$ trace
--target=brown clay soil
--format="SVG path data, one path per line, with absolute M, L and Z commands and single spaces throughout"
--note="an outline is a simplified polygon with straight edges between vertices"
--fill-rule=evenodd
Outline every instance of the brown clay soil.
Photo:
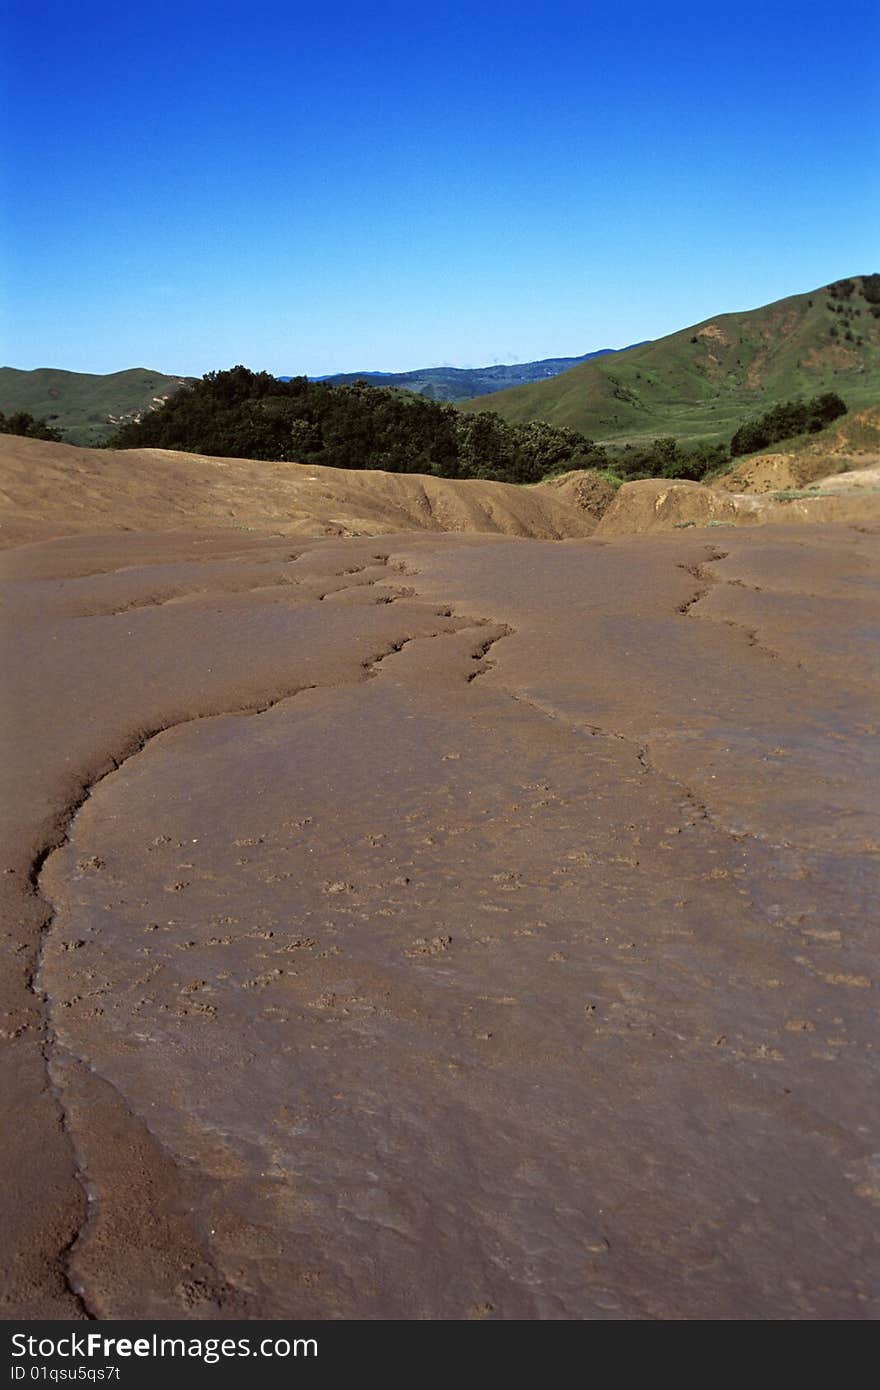
M 779 451 L 763 451 L 740 460 L 714 481 L 713 487 L 735 493 L 762 494 L 779 490 L 806 488 L 821 480 L 825 490 L 846 483 L 850 476 L 861 474 L 861 487 L 870 485 L 869 476 L 880 468 L 880 407 L 871 407 L 845 417 L 815 435 L 807 435 L 780 445 Z
M 333 516 L 369 512 L 372 535 L 309 535 L 278 494 L 237 473 L 244 535 L 211 498 L 207 460 L 199 515 L 180 455 L 154 474 L 138 458 L 95 481 L 42 444 L 31 483 L 10 465 L 1 570 L 4 634 L 2 1085 L 4 1114 L 2 1311 L 6 1317 L 259 1318 L 865 1319 L 878 1315 L 880 1148 L 877 1132 L 878 670 L 878 521 L 865 498 L 862 519 L 565 540 L 391 529 L 386 481 L 336 482 Z
M 576 473 L 541 487 L 518 487 L 502 483 L 340 469 L 298 464 L 216 458 L 158 449 L 116 451 L 84 448 L 0 435 L 0 546 L 46 537 L 101 530 L 240 530 L 294 536 L 374 535 L 413 529 L 440 532 L 484 532 L 551 539 L 590 535 L 611 491 L 592 474 Z

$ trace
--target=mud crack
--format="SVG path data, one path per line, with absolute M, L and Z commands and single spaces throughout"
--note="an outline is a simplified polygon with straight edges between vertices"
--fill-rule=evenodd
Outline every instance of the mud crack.
M 466 680 L 468 684 L 485 674 L 495 666 L 494 660 L 490 661 L 486 659 L 488 652 L 499 642 L 512 635 L 514 631 L 509 625 L 502 623 L 497 625 L 491 624 L 495 629 L 495 635 L 487 638 L 479 642 L 471 654 L 471 659 L 478 664 L 476 669 L 467 675 Z M 488 620 L 480 620 L 476 625 L 480 626 L 489 625 Z
M 764 592 L 758 585 L 748 585 L 738 578 L 720 578 L 706 569 L 706 565 L 725 559 L 729 553 L 710 548 L 706 561 L 698 563 L 680 563 L 678 567 L 699 581 L 701 585 L 692 596 L 677 607 L 677 612 L 686 616 L 717 584 L 758 593 Z M 786 657 L 762 641 L 756 629 L 732 617 L 715 617 L 710 614 L 710 618 L 744 633 L 749 648 L 758 651 L 774 660 L 783 660 L 796 669 L 803 669 L 803 661 Z
M 677 612 L 686 615 L 709 591 L 712 586 L 719 581 L 717 577 L 706 571 L 706 565 L 720 561 L 727 558 L 729 552 L 720 551 L 713 547 L 707 547 L 706 560 L 698 563 L 691 562 L 685 563 L 679 563 L 678 567 L 700 582 L 700 586 L 692 596 L 677 607 Z

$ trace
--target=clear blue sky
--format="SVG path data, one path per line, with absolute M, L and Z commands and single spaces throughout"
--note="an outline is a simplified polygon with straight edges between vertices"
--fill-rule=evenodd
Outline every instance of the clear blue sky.
M 5 7 L 3 58 L 2 363 L 103 372 L 139 365 L 192 375 L 240 362 L 280 374 L 478 364 L 574 354 L 664 334 L 723 310 L 752 307 L 851 274 L 880 270 L 879 12 L 875 0 L 660 3 L 400 4 L 192 3 L 14 1 Z

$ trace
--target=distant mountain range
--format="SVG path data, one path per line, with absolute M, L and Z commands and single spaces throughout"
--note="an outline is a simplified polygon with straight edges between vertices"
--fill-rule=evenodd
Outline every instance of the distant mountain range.
M 372 386 L 405 389 L 438 401 L 457 402 L 552 378 L 578 365 L 600 357 L 615 355 L 616 350 L 605 348 L 577 357 L 553 358 L 519 364 L 495 365 L 477 368 L 429 367 L 406 372 L 388 373 L 369 371 L 335 374 L 316 378 L 333 384 L 349 384 L 362 380 Z
M 539 419 L 576 430 L 600 442 L 640 444 L 660 436 L 728 441 L 742 423 L 779 402 L 833 389 L 854 409 L 880 404 L 880 274 L 841 280 L 805 294 L 789 297 L 750 311 L 721 314 L 663 338 L 585 362 L 553 378 L 496 393 L 489 404 L 479 396 L 459 406 L 469 414 L 489 409 L 513 424 Z
M 105 442 L 120 424 L 136 420 L 147 411 L 158 408 L 167 397 L 195 378 L 171 376 L 141 368 L 130 369 L 106 375 L 75 373 L 49 367 L 30 371 L 0 367 L 0 410 L 7 414 L 23 410 L 59 429 L 66 442 L 82 445 L 96 445 Z M 576 365 L 613 352 L 607 348 L 581 357 L 552 359 L 516 365 L 500 365 L 476 369 L 428 368 L 408 373 L 360 372 L 315 378 L 333 384 L 364 380 L 371 385 L 409 390 L 439 401 L 459 402 L 484 393 L 500 391 L 508 387 L 543 380 Z

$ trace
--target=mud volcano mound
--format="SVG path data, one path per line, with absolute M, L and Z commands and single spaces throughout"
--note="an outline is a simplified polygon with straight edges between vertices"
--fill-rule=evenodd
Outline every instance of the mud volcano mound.
M 237 461 L 104 455 L 22 442 L 12 448 L 3 535 L 23 541 L 0 554 L 5 645 L 2 771 L 4 958 L 0 995 L 6 1113 L 3 1302 L 7 1317 L 864 1318 L 876 1315 L 880 1185 L 876 1157 L 878 815 L 877 522 L 701 528 L 558 542 L 499 533 L 566 534 L 554 506 L 592 526 L 588 512 L 543 487 L 504 501 L 490 484 L 428 489 L 422 480 L 286 476 Z M 407 535 L 307 536 L 307 527 L 409 528 Z M 493 525 L 497 534 L 440 534 L 442 519 Z

